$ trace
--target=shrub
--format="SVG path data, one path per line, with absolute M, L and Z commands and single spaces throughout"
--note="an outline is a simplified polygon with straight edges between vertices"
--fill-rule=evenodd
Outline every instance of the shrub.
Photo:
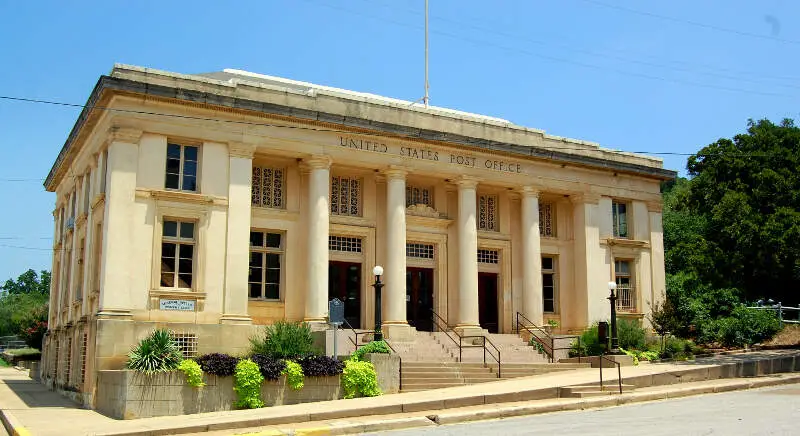
M 364 354 L 371 353 L 381 353 L 386 354 L 390 353 L 390 349 L 386 343 L 387 342 L 380 340 L 382 341 L 373 341 L 359 348 L 351 355 L 350 359 L 361 361 Z
M 43 338 L 48 326 L 47 322 L 41 321 L 34 321 L 31 327 L 22 329 L 19 335 L 20 337 L 29 347 L 41 350 Z
M 377 382 L 377 374 L 373 365 L 369 362 L 364 362 L 350 359 L 345 362 L 345 366 L 342 378 L 342 385 L 345 391 L 344 398 L 369 397 L 381 395 L 381 392 Z
M 763 341 L 772 337 L 780 330 L 780 323 L 774 311 L 748 308 L 742 305 L 734 309 L 729 317 L 719 319 L 714 321 L 712 329 L 716 331 L 716 339 L 725 346 L 740 346 L 751 345 L 755 343 Z
M 236 366 L 239 360 L 238 358 L 222 353 L 211 353 L 196 358 L 196 360 L 203 372 L 219 376 L 231 376 L 234 374 Z
M 175 370 L 183 359 L 182 353 L 173 339 L 169 330 L 163 329 L 156 329 L 149 336 L 141 340 L 131 351 L 128 355 L 126 368 L 146 373 L 151 373 Z
M 602 354 L 605 349 L 604 344 L 600 343 L 598 336 L 598 326 L 596 323 L 580 335 L 580 341 L 574 341 L 571 346 L 570 355 L 576 356 L 580 353 L 584 355 L 596 356 Z
M 618 318 L 617 323 L 617 329 L 619 345 L 622 348 L 633 350 L 644 350 L 646 347 L 646 332 L 644 328 L 642 328 L 637 320 L 631 320 L 623 318 Z
M 335 376 L 341 374 L 344 368 L 344 363 L 337 359 L 326 356 L 309 356 L 298 361 L 304 375 L 313 377 L 318 376 Z
M 179 364 L 177 369 L 183 372 L 186 378 L 187 384 L 193 387 L 201 387 L 205 385 L 203 381 L 203 373 L 200 366 L 196 361 L 189 359 L 185 359 Z
M 546 354 L 546 350 L 544 345 L 534 337 L 531 337 L 528 343 L 528 345 L 533 347 L 541 354 Z
M 286 361 L 286 365 L 282 373 L 287 376 L 287 383 L 292 389 L 297 390 L 302 389 L 304 385 L 304 377 L 303 368 L 297 363 L 293 361 Z
M 261 388 L 261 384 L 264 379 L 260 372 L 258 365 L 249 359 L 242 359 L 236 365 L 234 375 L 234 390 L 237 395 L 236 407 L 250 409 L 263 407 L 264 403 L 260 398 Z
M 307 323 L 278 321 L 275 324 L 265 327 L 265 337 L 254 337 L 250 339 L 251 345 L 251 354 L 262 354 L 277 359 L 298 359 L 313 354 L 314 351 L 311 330 Z
M 259 354 L 254 354 L 250 358 L 253 362 L 257 364 L 262 375 L 267 380 L 278 380 L 286 367 L 286 361 L 278 359 L 274 359 L 268 356 Z

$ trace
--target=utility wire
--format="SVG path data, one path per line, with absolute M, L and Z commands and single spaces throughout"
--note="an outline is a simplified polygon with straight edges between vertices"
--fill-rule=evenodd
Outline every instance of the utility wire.
M 588 3 L 607 8 L 614 9 L 630 13 L 673 22 L 682 23 L 697 27 L 744 36 L 780 42 L 790 44 L 800 44 L 800 41 L 781 38 L 769 35 L 765 35 L 748 32 L 690 20 L 669 16 L 659 14 L 647 11 L 639 10 L 617 5 L 607 3 L 595 0 L 579 0 Z
M 443 36 L 468 42 L 478 45 L 483 45 L 501 49 L 555 62 L 563 63 L 598 70 L 607 70 L 622 75 L 678 84 L 682 85 L 741 93 L 774 97 L 795 98 L 794 96 L 781 93 L 757 91 L 739 88 L 694 82 L 686 80 L 666 77 L 631 71 L 563 58 L 499 44 L 483 40 L 475 39 L 439 30 L 429 30 L 429 32 Z M 421 27 L 396 20 L 364 13 L 360 11 L 322 2 L 320 4 L 330 8 L 374 19 L 380 20 L 401 26 L 417 29 L 421 29 Z

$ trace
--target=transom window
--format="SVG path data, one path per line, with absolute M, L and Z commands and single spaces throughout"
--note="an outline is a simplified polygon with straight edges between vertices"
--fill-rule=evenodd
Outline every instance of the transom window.
M 163 224 L 163 233 L 161 255 L 161 269 L 160 286 L 170 288 L 192 288 L 194 268 L 195 240 L 195 222 L 165 220 Z
M 540 204 L 539 209 L 539 222 L 540 236 L 547 237 L 555 237 L 555 229 L 553 217 L 554 204 L 545 202 Z
M 362 242 L 361 238 L 336 236 L 331 235 L 329 238 L 329 250 L 334 251 L 356 253 L 362 253 Z
M 284 195 L 285 183 L 285 170 L 281 168 L 261 167 L 253 167 L 252 176 L 252 206 L 281 209 L 285 207 Z
M 248 278 L 249 294 L 250 299 L 280 300 L 281 270 L 283 261 L 285 237 L 283 233 L 267 231 L 254 231 L 250 231 L 250 253 Z
M 406 246 L 406 253 L 407 257 L 426 259 L 434 259 L 434 245 L 430 244 L 408 243 Z
M 625 312 L 634 312 L 636 309 L 636 302 L 635 289 L 633 281 L 632 268 L 632 262 L 628 260 L 615 260 L 615 281 L 617 285 L 616 291 L 617 295 L 617 310 Z
M 499 231 L 498 210 L 498 197 L 495 195 L 480 195 L 478 198 L 478 210 L 479 216 L 478 229 L 486 231 Z
M 612 204 L 613 237 L 626 238 L 629 236 L 628 229 L 627 204 L 625 203 L 613 201 Z
M 432 193 L 430 187 L 423 187 L 411 185 L 406 186 L 406 207 L 414 205 L 423 205 L 427 206 L 432 207 Z
M 167 151 L 166 173 L 165 188 L 171 189 L 196 192 L 197 188 L 198 147 L 174 144 L 167 144 Z
M 543 311 L 546 313 L 556 313 L 556 273 L 557 275 L 555 258 L 551 257 L 542 257 L 542 280 L 543 302 Z
M 492 264 L 499 264 L 499 250 L 477 249 L 477 259 L 479 263 Z
M 331 180 L 331 212 L 333 215 L 354 216 L 361 216 L 361 182 L 358 178 L 342 176 L 333 176 Z

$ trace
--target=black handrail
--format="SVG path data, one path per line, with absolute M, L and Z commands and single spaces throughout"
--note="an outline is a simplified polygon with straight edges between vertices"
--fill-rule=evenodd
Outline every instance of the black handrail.
M 613 363 L 617 366 L 618 372 L 618 377 L 619 393 L 622 394 L 623 392 L 622 388 L 621 365 L 620 363 L 616 361 L 601 354 L 599 362 L 600 376 L 600 390 L 602 391 L 604 390 L 603 379 L 603 359 Z
M 435 311 L 431 310 L 432 316 L 432 321 L 439 330 L 443 331 L 446 335 L 459 349 L 459 356 L 458 361 L 463 362 L 463 348 L 483 348 L 484 352 L 483 361 L 485 367 L 486 365 L 486 356 L 487 352 L 498 364 L 498 378 L 501 378 L 501 358 L 500 351 L 487 337 L 480 335 L 473 335 L 463 336 L 456 331 L 442 318 L 438 315 Z M 476 339 L 481 338 L 482 340 L 481 345 L 466 345 L 463 343 L 464 339 Z M 487 343 L 497 352 L 497 357 L 489 351 L 488 352 Z M 451 331 L 458 339 L 453 338 L 450 334 Z
M 358 338 L 359 335 L 370 334 L 370 333 L 374 334 L 374 331 L 370 330 L 365 330 L 361 332 L 356 331 L 349 322 L 345 319 L 344 318 L 344 323 L 341 325 L 345 325 L 351 330 L 354 335 L 355 339 L 355 341 L 353 337 L 348 337 L 348 338 L 355 347 L 356 351 L 359 347 Z
M 345 325 L 353 332 L 355 337 L 355 342 L 352 337 L 347 337 L 355 347 L 357 351 L 359 347 L 358 340 L 358 334 L 367 334 L 371 333 L 374 334 L 374 330 L 367 330 L 360 332 L 356 331 L 349 322 L 345 318 L 343 326 Z M 383 341 L 394 354 L 398 356 L 399 362 L 399 390 L 402 390 L 402 357 L 391 345 L 384 336 Z
M 545 330 L 542 328 L 537 326 L 533 323 L 520 312 L 516 312 L 516 330 L 518 335 L 520 331 L 520 327 L 526 330 L 536 342 L 542 345 L 543 350 L 547 356 L 550 363 L 555 362 L 555 351 L 566 350 L 571 349 L 571 346 L 555 348 L 555 338 Z M 562 339 L 574 338 L 578 340 L 578 362 L 581 363 L 582 353 L 581 338 L 577 335 L 563 335 Z M 549 342 L 549 347 L 546 341 L 530 328 L 532 328 L 543 334 Z M 528 324 L 520 323 L 520 318 Z

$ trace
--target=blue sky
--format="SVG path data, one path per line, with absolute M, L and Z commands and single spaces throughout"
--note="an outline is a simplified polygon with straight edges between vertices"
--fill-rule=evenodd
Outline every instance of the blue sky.
M 798 118 L 797 98 L 800 94 L 800 30 L 790 24 L 799 22 L 800 4 L 787 0 L 681 0 L 669 1 L 599 0 L 430 0 L 430 82 L 431 104 L 499 117 L 557 135 L 595 141 L 607 147 L 631 151 L 691 153 L 721 137 L 729 137 L 743 130 L 748 118 Z M 104 2 L 16 1 L 1 1 L 0 95 L 83 104 L 99 76 L 108 73 L 116 61 L 190 74 L 235 68 L 415 101 L 423 95 L 423 0 L 170 1 Z M 0 100 L 0 203 L 7 207 L 0 216 L 0 281 L 29 269 L 50 268 L 54 195 L 44 191 L 41 184 L 78 115 L 78 109 Z M 666 156 L 665 167 L 685 172 L 685 156 Z

